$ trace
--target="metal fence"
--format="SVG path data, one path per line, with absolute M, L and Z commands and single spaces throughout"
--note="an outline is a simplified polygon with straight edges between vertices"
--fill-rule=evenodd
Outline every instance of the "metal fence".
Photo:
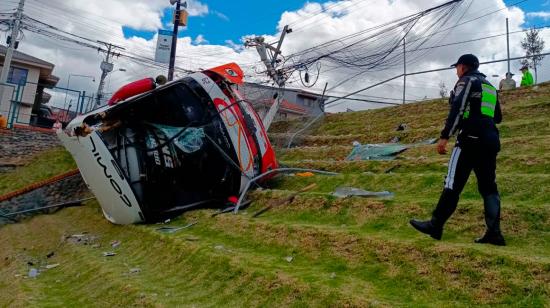
M 26 82 L 21 84 L 12 84 L 10 83 L 0 84 L 0 93 L 3 93 L 0 99 L 0 116 L 3 120 L 0 124 L 6 126 L 6 128 L 12 128 L 16 125 L 27 125 L 51 128 L 54 122 L 58 121 L 62 123 L 67 123 L 80 114 L 85 113 L 95 107 L 94 95 L 87 95 L 85 91 L 60 87 L 32 82 Z

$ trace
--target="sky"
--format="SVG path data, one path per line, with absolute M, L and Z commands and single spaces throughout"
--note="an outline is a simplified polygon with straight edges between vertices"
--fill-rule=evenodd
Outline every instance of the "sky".
M 267 41 L 276 41 L 284 25 L 289 24 L 294 31 L 286 36 L 282 49 L 283 55 L 297 52 L 313 46 L 441 4 L 445 0 L 358 0 L 328 1 L 274 0 L 256 1 L 188 0 L 189 26 L 180 28 L 177 50 L 176 66 L 194 70 L 211 67 L 234 61 L 242 66 L 249 81 L 266 80 L 259 73 L 264 69 L 259 61 L 259 57 L 253 48 L 245 48 L 242 43 L 246 37 L 265 36 Z M 24 13 L 30 17 L 68 32 L 96 40 L 108 41 L 123 47 L 128 52 L 153 59 L 158 29 L 172 29 L 171 18 L 173 7 L 168 0 L 103 0 L 87 1 L 65 0 L 26 0 Z M 471 2 L 463 19 L 473 19 L 495 10 L 499 11 L 454 29 L 447 36 L 439 38 L 440 44 L 462 41 L 505 32 L 505 18 L 510 18 L 510 31 L 515 32 L 534 26 L 550 25 L 550 0 L 463 0 Z M 55 64 L 54 74 L 60 77 L 60 85 L 95 93 L 101 72 L 99 67 L 104 55 L 92 49 L 24 31 L 19 50 Z M 447 67 L 463 53 L 475 53 L 482 62 L 506 58 L 506 37 L 497 37 L 493 39 L 434 49 L 424 58 L 409 65 L 408 72 Z M 164 68 L 154 67 L 121 57 L 114 59 L 115 71 L 107 77 L 106 90 L 110 92 L 131 81 L 167 73 Z M 407 101 L 438 97 L 440 82 L 451 88 L 457 80 L 452 70 L 429 74 L 412 76 L 407 79 Z M 368 71 L 332 90 L 330 95 L 342 95 L 399 74 L 401 67 L 382 71 Z M 365 96 L 384 97 L 396 102 L 402 95 L 402 80 L 398 79 L 359 94 Z M 307 90 L 321 92 L 325 83 L 336 85 L 355 73 L 344 70 L 331 70 L 322 68 L 316 85 Z M 497 83 L 507 70 L 505 62 L 480 67 L 492 83 Z M 329 111 L 357 110 L 382 106 L 375 104 L 348 101 L 333 107 Z M 524 55 L 519 45 L 524 33 L 515 33 L 510 36 L 512 57 Z M 539 70 L 539 81 L 550 80 L 550 58 L 547 57 Z M 1 0 L 0 13 L 13 10 L 17 5 L 18 0 Z M 550 30 L 545 29 L 540 33 L 547 42 L 545 50 L 550 50 Z M 511 71 L 518 74 L 519 62 L 513 61 Z M 54 103 L 63 100 L 62 93 L 54 93 Z M 5 44 L 6 32 L 0 32 L 0 43 Z M 303 87 L 294 78 L 289 87 Z M 73 75 L 88 75 L 96 78 L 78 77 Z M 184 73 L 178 72 L 175 76 L 182 77 Z

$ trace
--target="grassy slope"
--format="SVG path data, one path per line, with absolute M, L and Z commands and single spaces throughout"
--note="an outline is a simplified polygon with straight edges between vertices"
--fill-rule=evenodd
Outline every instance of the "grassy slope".
M 58 149 L 49 150 L 37 156 L 28 164 L 24 167 L 20 168 L 16 168 L 13 172 L 5 173 L 0 173 L 0 195 L 19 189 L 31 184 L 54 176 L 73 169 L 77 167 L 70 154 L 63 149 L 57 148 Z
M 303 139 L 305 146 L 279 152 L 279 160 L 288 165 L 313 167 L 344 172 L 336 177 L 316 176 L 312 178 L 281 177 L 272 183 L 273 190 L 253 192 L 253 208 L 238 215 L 210 217 L 211 211 L 206 210 L 189 213 L 170 223 L 175 226 L 198 220 L 194 227 L 169 235 L 157 233 L 156 226 L 113 226 L 101 217 L 97 204 L 92 202 L 83 208 L 66 209 L 54 215 L 36 217 L 26 222 L 0 228 L 0 305 L 21 306 L 35 305 L 164 306 L 239 306 L 248 305 L 306 306 L 347 305 L 351 306 L 442 305 L 506 304 L 520 306 L 550 306 L 550 197 L 547 192 L 550 181 L 549 163 L 550 137 L 550 87 L 546 86 L 531 92 L 521 90 L 507 94 L 504 109 L 505 122 L 501 126 L 503 149 L 499 157 L 498 180 L 503 200 L 502 227 L 510 246 L 496 247 L 472 244 L 472 239 L 483 232 L 482 203 L 477 194 L 474 177 L 467 186 L 457 212 L 449 222 L 442 242 L 436 242 L 413 231 L 406 222 L 412 217 L 428 217 L 441 189 L 448 157 L 436 155 L 432 145 L 404 152 L 398 160 L 387 162 L 347 162 L 341 161 L 351 149 L 351 141 L 384 142 L 399 134 L 407 143 L 436 136 L 445 115 L 446 103 L 432 102 L 370 111 L 328 116 L 312 135 Z M 336 199 L 327 194 L 340 185 L 356 186 L 371 190 L 390 190 L 397 194 L 392 200 Z M 0 177 L 0 185 L 23 180 L 40 173 L 49 174 L 72 168 L 65 158 L 40 168 L 35 163 Z M 268 203 L 312 182 L 318 183 L 316 190 L 297 197 L 293 203 L 283 208 L 277 208 L 256 219 L 250 218 L 250 213 Z M 99 236 L 100 248 L 61 242 L 62 235 L 84 232 Z M 23 278 L 28 269 L 27 260 L 62 264 L 33 279 Z M 393 129 L 401 122 L 409 124 L 408 131 L 397 133 Z M 102 257 L 101 252 L 115 250 L 118 254 L 110 259 Z M 108 243 L 119 239 L 123 245 L 113 250 Z M 141 268 L 139 273 L 129 274 L 130 268 Z M 51 250 L 56 252 L 51 259 L 44 258 Z M 44 157 L 48 162 L 62 154 Z M 383 171 L 396 167 L 390 174 Z M 293 256 L 291 263 L 284 259 Z

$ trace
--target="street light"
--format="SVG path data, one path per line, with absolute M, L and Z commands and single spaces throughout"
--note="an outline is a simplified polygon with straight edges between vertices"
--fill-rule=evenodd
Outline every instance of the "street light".
M 65 109 L 67 102 L 67 97 L 69 89 L 70 84 L 70 80 L 72 76 L 77 77 L 87 78 L 91 78 L 93 83 L 95 83 L 95 77 L 93 76 L 87 75 L 73 74 L 69 74 L 66 87 L 66 92 L 64 105 L 63 109 Z M 67 116 L 68 114 L 68 113 L 70 110 L 67 110 Z M 76 105 L 77 107 L 78 105 L 78 101 Z M 70 107 L 68 108 L 70 109 Z
M 111 79 L 111 75 L 116 72 L 124 72 L 128 71 L 124 68 L 120 68 L 116 70 L 115 70 L 110 73 L 109 72 L 109 77 L 108 81 L 107 88 L 109 92 L 111 91 L 110 84 Z
M 72 76 L 76 77 L 91 78 L 93 83 L 95 83 L 95 77 L 87 75 L 73 74 L 69 74 L 67 82 L 66 88 L 65 105 L 66 103 L 67 97 L 67 93 L 69 89 L 70 84 L 70 80 Z

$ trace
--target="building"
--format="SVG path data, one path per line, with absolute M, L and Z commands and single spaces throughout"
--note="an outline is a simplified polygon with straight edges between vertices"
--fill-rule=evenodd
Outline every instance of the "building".
M 312 117 L 324 112 L 324 104 L 325 100 L 321 95 L 299 89 L 285 88 L 281 105 L 275 120 L 292 119 L 303 117 Z M 275 101 L 274 97 L 278 91 L 278 88 L 254 83 L 245 83 L 237 88 L 249 102 L 251 102 L 255 109 L 262 118 L 265 115 Z
M 53 75 L 54 64 L 45 61 L 21 52 L 15 51 L 13 55 L 12 61 L 8 76 L 7 84 L 0 86 L 4 87 L 4 93 L 0 100 L 0 113 L 8 119 L 8 123 L 27 125 L 30 123 L 31 115 L 36 113 L 40 110 L 40 106 L 48 101 L 51 96 L 43 91 L 46 88 L 54 88 L 60 79 Z M 8 48 L 0 45 L 0 64 L 4 64 L 5 55 Z

